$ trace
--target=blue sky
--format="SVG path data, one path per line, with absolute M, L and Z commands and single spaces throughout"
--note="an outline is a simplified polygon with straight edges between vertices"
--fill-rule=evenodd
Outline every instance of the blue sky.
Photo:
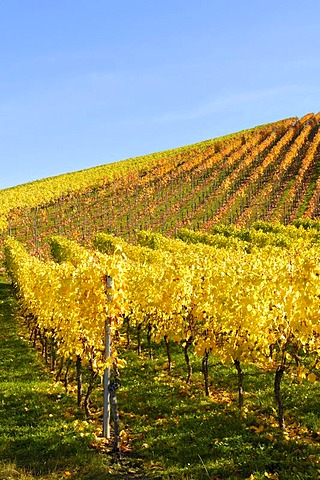
M 193 143 L 292 116 L 320 111 L 320 37 L 319 33 L 320 1 L 272 0 L 267 1 L 253 0 L 143 0 L 0 0 L 0 189 L 42 178 Z

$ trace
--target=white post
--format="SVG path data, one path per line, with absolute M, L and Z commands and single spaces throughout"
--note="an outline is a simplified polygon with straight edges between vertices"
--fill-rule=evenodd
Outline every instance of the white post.
M 110 438 L 110 399 L 109 395 L 110 373 L 110 367 L 107 367 L 104 372 L 104 377 L 103 381 L 104 387 L 103 412 L 103 436 L 108 439 Z M 111 330 L 110 326 L 109 319 L 106 319 L 105 326 L 105 354 L 104 356 L 105 360 L 111 357 Z M 112 279 L 110 276 L 106 276 L 106 283 L 107 289 L 111 289 L 113 285 Z M 111 293 L 107 293 L 107 300 L 109 303 L 112 299 Z
M 104 390 L 103 413 L 103 436 L 108 439 L 110 438 L 110 409 L 109 392 L 108 388 L 110 383 L 110 367 L 107 367 L 104 372 Z M 111 343 L 110 326 L 108 325 L 108 321 L 106 321 L 105 332 L 105 359 L 109 358 L 111 354 Z

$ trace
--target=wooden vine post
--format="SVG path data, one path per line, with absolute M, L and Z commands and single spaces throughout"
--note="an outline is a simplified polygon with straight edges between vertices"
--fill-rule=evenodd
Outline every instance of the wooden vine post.
M 103 409 L 103 436 L 108 439 L 110 438 L 110 394 L 109 390 L 110 380 L 110 366 L 107 366 L 104 372 L 104 380 Z M 105 322 L 105 352 L 104 359 L 107 360 L 111 355 L 111 333 L 110 320 L 108 317 Z M 109 292 L 113 285 L 112 278 L 108 275 L 106 276 L 107 296 L 107 300 L 109 303 L 112 299 L 112 296 Z

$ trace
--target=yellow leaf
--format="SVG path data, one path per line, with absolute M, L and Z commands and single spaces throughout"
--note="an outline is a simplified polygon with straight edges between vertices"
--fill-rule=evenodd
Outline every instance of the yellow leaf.
M 309 373 L 307 377 L 307 380 L 311 382 L 315 382 L 317 380 L 317 376 L 313 373 Z
M 262 424 L 261 423 L 258 427 L 254 426 L 249 427 L 249 429 L 250 429 L 256 432 L 257 433 L 261 433 L 264 429 L 264 425 Z

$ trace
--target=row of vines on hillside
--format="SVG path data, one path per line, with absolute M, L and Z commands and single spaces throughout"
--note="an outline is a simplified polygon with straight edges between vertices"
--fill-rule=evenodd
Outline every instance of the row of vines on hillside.
M 249 225 L 258 220 L 280 221 L 286 224 L 304 216 L 318 216 L 319 115 L 309 114 L 300 119 L 290 119 L 260 127 L 217 140 L 157 156 L 153 163 L 142 166 L 101 185 L 87 188 L 81 192 L 73 192 L 36 208 L 20 208 L 10 214 L 8 233 L 36 247 L 46 243 L 51 234 L 68 235 L 78 241 L 88 240 L 98 231 L 113 233 L 129 240 L 134 238 L 135 230 L 148 229 L 173 235 L 177 229 L 186 226 L 210 232 L 215 223 Z
M 153 342 L 165 341 L 170 367 L 170 342 L 181 344 L 186 362 L 188 383 L 192 377 L 192 354 L 201 357 L 206 394 L 209 394 L 208 361 L 210 355 L 214 355 L 218 360 L 235 368 L 238 373 L 239 405 L 243 404 L 243 378 L 247 365 L 252 363 L 264 370 L 273 370 L 275 374 L 275 395 L 278 403 L 279 425 L 284 429 L 284 415 L 280 384 L 285 372 L 290 372 L 299 379 L 307 378 L 312 381 L 319 379 L 320 330 L 318 301 L 319 295 L 320 256 L 315 233 L 305 245 L 299 240 L 303 235 L 298 228 L 297 236 L 291 235 L 290 248 L 278 246 L 274 239 L 269 241 L 256 231 L 235 241 L 235 236 L 218 234 L 228 240 L 223 244 L 205 244 L 200 241 L 196 244 L 170 239 L 158 234 L 142 231 L 138 235 L 140 245 L 132 245 L 117 237 L 101 233 L 95 237 L 94 246 L 102 252 L 87 250 L 68 240 L 58 237 L 51 238 L 51 251 L 59 263 L 41 261 L 27 253 L 16 240 L 8 240 L 6 250 L 8 268 L 24 314 L 34 335 L 41 333 L 54 343 L 56 353 L 66 360 L 85 361 L 94 374 L 103 370 L 109 361 L 121 365 L 118 354 L 128 341 L 128 327 L 136 328 L 138 340 L 144 333 L 148 339 L 150 358 Z M 106 318 L 110 318 L 115 349 L 112 359 L 108 360 L 104 344 Z M 110 297 L 106 285 L 106 278 L 111 278 L 114 286 Z M 193 239 L 193 232 L 184 232 L 185 238 Z M 259 238 L 266 248 L 255 248 Z

